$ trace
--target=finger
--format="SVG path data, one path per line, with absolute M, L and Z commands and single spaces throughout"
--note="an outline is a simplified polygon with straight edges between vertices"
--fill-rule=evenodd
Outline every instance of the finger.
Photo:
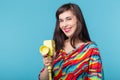
M 53 65 L 49 62 L 47 62 L 44 64 L 45 66 L 46 67 Z
M 52 63 L 53 61 L 53 59 L 48 57 L 46 57 L 46 59 L 45 57 L 43 61 L 46 63 Z
M 44 58 L 48 57 L 48 54 L 47 54 L 42 57 Z

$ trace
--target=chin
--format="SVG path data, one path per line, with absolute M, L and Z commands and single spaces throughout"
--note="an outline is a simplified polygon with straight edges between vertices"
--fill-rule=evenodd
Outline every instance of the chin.
M 66 37 L 70 38 L 72 36 L 70 35 L 66 35 Z

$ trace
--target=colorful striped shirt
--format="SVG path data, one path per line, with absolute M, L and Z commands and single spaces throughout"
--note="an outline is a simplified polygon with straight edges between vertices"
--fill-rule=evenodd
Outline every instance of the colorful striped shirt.
M 101 59 L 99 51 L 96 45 L 96 44 L 93 43 L 93 42 L 90 42 L 86 43 L 69 52 L 69 53 L 64 52 L 66 51 L 60 50 L 59 53 L 58 57 L 54 60 L 53 71 L 53 76 L 54 80 L 103 80 L 102 62 Z
M 59 49 L 59 53 L 58 56 L 54 59 L 53 70 L 53 80 L 104 80 L 103 78 L 103 74 L 102 63 L 99 50 L 98 49 L 96 44 L 92 42 L 88 42 L 88 43 L 83 44 L 80 46 L 79 46 L 73 50 L 69 52 L 68 53 L 61 49 L 60 51 Z

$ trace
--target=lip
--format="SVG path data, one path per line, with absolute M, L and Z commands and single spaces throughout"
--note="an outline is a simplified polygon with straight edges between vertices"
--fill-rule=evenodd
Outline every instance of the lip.
M 65 33 L 66 32 L 70 32 L 71 31 L 71 27 L 67 28 L 64 28 Z

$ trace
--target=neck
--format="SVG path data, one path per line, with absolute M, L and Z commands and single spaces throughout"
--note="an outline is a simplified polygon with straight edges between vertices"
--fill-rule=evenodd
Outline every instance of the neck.
M 77 39 L 75 41 L 75 47 L 83 43 L 85 43 L 81 40 Z M 68 38 L 69 39 L 65 40 L 64 46 L 65 45 L 67 44 L 68 46 L 68 44 L 71 45 L 70 40 L 72 39 Z

